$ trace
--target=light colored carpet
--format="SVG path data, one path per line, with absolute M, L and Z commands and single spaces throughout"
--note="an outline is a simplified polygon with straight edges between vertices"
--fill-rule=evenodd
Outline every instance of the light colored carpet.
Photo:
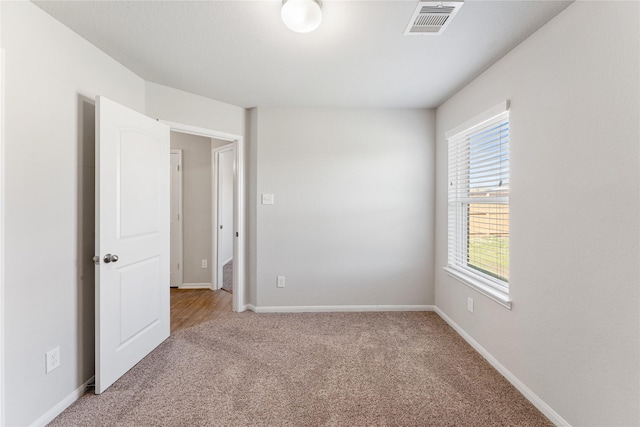
M 223 284 L 222 289 L 228 292 L 233 293 L 233 259 L 223 266 Z
M 88 393 L 52 422 L 52 426 L 96 425 L 141 426 L 394 426 L 546 426 L 553 425 L 436 314 L 428 313 L 320 313 L 280 314 L 230 313 L 217 319 L 176 333 L 100 396 Z

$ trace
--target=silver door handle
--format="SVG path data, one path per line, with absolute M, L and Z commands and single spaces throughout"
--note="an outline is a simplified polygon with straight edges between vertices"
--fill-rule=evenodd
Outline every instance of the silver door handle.
M 106 254 L 103 259 L 104 263 L 117 262 L 119 258 L 118 257 L 117 255 Z

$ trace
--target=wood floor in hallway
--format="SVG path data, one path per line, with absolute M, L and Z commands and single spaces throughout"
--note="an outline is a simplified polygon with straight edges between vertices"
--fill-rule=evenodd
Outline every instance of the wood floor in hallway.
M 171 288 L 170 292 L 171 304 L 171 334 L 182 329 L 188 328 L 218 317 L 223 314 L 232 312 L 232 294 L 221 289 L 215 291 L 208 289 L 183 289 Z

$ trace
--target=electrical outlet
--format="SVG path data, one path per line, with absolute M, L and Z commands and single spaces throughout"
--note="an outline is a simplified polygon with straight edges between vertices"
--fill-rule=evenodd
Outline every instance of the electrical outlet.
M 55 369 L 60 366 L 60 350 L 59 346 L 45 353 L 45 357 L 46 361 L 46 373 L 49 373 Z
M 204 269 L 208 268 L 208 260 L 204 259 L 201 262 L 201 267 Z
M 280 288 L 284 288 L 285 286 L 285 276 L 277 276 L 277 287 Z
M 467 306 L 468 311 L 472 313 L 474 313 L 474 300 L 470 297 L 468 297 Z

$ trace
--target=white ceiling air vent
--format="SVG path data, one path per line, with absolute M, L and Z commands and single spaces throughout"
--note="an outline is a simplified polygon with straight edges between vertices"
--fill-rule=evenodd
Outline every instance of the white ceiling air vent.
M 437 35 L 441 34 L 464 3 L 460 1 L 456 2 L 420 1 L 417 6 L 409 23 L 404 33 L 406 35 Z

